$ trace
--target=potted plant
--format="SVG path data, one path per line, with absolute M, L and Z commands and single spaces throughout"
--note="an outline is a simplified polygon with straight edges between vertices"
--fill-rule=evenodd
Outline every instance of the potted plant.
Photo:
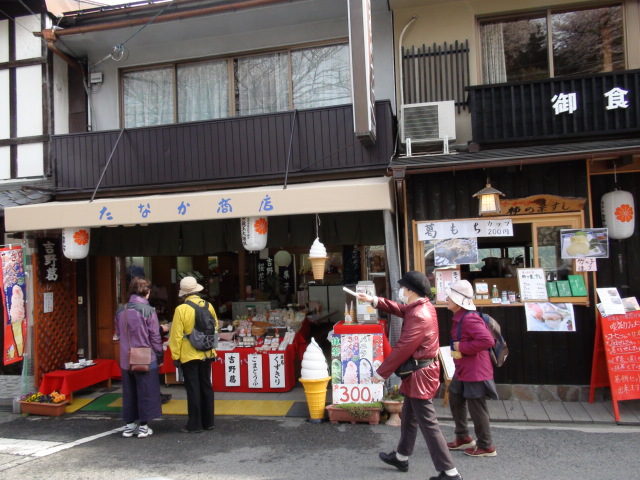
M 385 425 L 396 426 L 401 426 L 401 418 L 399 414 L 402 412 L 404 397 L 402 393 L 400 393 L 398 386 L 396 385 L 389 389 L 381 401 L 385 409 L 389 413 L 389 417 L 385 424 Z
M 21 413 L 26 413 L 34 415 L 51 416 L 60 416 L 64 414 L 68 402 L 65 395 L 55 391 L 47 395 L 43 394 L 40 392 L 27 394 L 22 396 L 19 401 L 21 408 Z
M 371 425 L 377 425 L 380 421 L 380 415 L 383 405 L 379 402 L 372 402 L 370 403 L 355 403 L 333 404 L 326 407 L 330 422 L 334 424 L 341 422 L 349 422 L 353 424 L 358 423 L 368 423 Z

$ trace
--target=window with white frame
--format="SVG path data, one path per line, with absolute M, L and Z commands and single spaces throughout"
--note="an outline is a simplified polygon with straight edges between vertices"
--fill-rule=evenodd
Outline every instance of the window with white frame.
M 576 10 L 549 10 L 524 15 L 481 20 L 480 25 L 483 76 L 484 82 L 489 84 L 532 80 L 575 75 L 584 75 L 625 69 L 625 59 L 622 5 L 614 5 Z
M 349 103 L 351 87 L 348 44 L 338 44 L 296 49 L 286 51 L 172 65 L 123 72 L 123 115 L 126 128 L 149 126 L 173 123 L 215 119 L 233 116 L 256 115 L 296 109 L 314 108 Z

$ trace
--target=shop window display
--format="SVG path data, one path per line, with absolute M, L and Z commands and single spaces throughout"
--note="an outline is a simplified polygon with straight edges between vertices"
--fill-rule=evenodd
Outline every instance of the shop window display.
M 477 245 L 477 257 L 468 256 L 478 260 L 471 263 L 448 261 L 443 265 L 441 250 L 437 250 L 443 240 L 435 239 L 418 242 L 420 264 L 416 265 L 416 269 L 422 269 L 429 278 L 433 285 L 437 285 L 435 271 L 457 271 L 462 279 L 466 279 L 473 283 L 477 301 L 482 305 L 484 301 L 488 304 L 497 303 L 490 298 L 496 289 L 502 305 L 521 304 L 518 280 L 518 269 L 527 268 L 535 268 L 542 269 L 546 282 L 552 283 L 565 281 L 576 275 L 574 260 L 561 258 L 561 230 L 584 228 L 583 212 L 570 212 L 572 213 L 505 217 L 492 217 L 495 221 L 508 220 L 513 221 L 513 236 L 476 237 L 470 240 L 469 245 Z M 571 302 L 577 304 L 586 304 L 588 300 L 586 296 L 573 296 Z M 462 222 L 474 219 L 457 219 L 455 221 Z M 586 285 L 587 281 L 587 274 L 582 274 Z M 561 301 L 558 297 L 550 301 Z M 501 301 L 506 294 L 506 302 Z M 441 294 L 437 298 L 445 298 Z

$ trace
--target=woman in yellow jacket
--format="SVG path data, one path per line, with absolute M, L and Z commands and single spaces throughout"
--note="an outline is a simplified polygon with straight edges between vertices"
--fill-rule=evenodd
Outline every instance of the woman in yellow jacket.
M 196 294 L 204 288 L 196 282 L 196 278 L 188 276 L 181 280 L 179 295 L 185 302 L 177 307 L 175 311 L 170 333 L 169 344 L 174 365 L 182 368 L 187 396 L 188 416 L 188 422 L 181 430 L 187 433 L 195 433 L 214 429 L 214 394 L 211 381 L 212 367 L 212 362 L 216 355 L 216 350 L 202 351 L 194 349 L 187 337 L 194 329 L 196 310 L 186 302 L 190 301 L 203 307 L 207 302 Z M 212 305 L 208 304 L 209 309 L 216 321 L 216 332 L 218 327 L 217 315 Z

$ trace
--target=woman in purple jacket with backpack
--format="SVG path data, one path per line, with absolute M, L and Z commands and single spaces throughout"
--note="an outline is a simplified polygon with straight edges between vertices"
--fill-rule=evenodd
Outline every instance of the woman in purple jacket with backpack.
M 496 450 L 492 442 L 489 414 L 485 397 L 498 398 L 493 377 L 493 366 L 488 349 L 494 346 L 495 341 L 485 322 L 477 312 L 473 300 L 473 288 L 468 281 L 462 280 L 451 285 L 447 292 L 447 308 L 454 313 L 451 333 L 452 351 L 455 367 L 455 373 L 449 387 L 449 395 L 450 407 L 455 424 L 456 439 L 446 444 L 450 450 L 464 450 L 465 454 L 476 457 L 497 456 Z M 467 421 L 467 410 L 473 421 L 477 442 L 470 436 Z

